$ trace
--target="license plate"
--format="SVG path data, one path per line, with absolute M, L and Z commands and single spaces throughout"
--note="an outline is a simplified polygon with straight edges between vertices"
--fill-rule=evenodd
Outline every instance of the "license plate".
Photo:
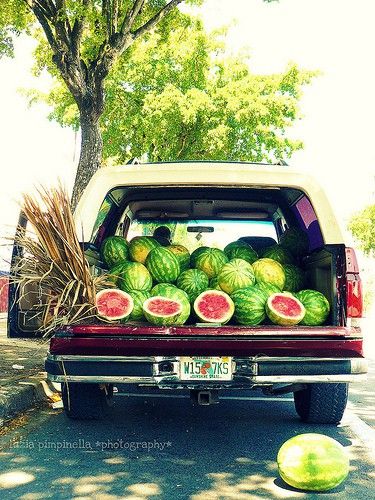
M 214 380 L 216 381 L 232 380 L 232 357 L 180 357 L 180 380 Z

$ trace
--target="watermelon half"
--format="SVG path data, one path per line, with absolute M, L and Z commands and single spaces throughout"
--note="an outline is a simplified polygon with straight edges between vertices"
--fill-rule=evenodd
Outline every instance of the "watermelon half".
M 133 299 L 128 293 L 118 289 L 105 289 L 100 291 L 96 295 L 96 304 L 97 312 L 99 316 L 108 320 L 117 320 L 127 318 L 132 312 L 134 305 Z
M 349 472 L 349 459 L 344 447 L 337 441 L 325 435 L 313 433 L 308 433 L 295 436 L 284 443 L 279 450 L 277 457 L 278 470 L 281 477 L 286 483 L 293 487 L 301 490 L 314 491 L 326 491 L 335 488 L 344 481 Z
M 194 301 L 194 310 L 197 316 L 204 322 L 225 324 L 232 318 L 234 311 L 234 304 L 229 295 L 222 291 L 216 290 L 208 290 L 201 293 Z
M 179 317 L 182 311 L 182 306 L 181 301 L 161 296 L 153 296 L 146 300 L 143 304 L 143 309 L 144 315 L 149 322 L 155 325 L 160 326 L 169 326 L 175 324 Z
M 305 313 L 305 308 L 301 302 L 291 294 L 281 293 L 274 293 L 267 299 L 266 308 L 267 315 L 271 321 L 275 324 L 283 326 L 291 326 L 297 324 L 303 320 Z

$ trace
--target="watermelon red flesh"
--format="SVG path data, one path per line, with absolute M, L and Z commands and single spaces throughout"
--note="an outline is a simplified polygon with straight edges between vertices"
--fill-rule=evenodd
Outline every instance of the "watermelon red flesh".
M 292 326 L 298 324 L 303 318 L 306 312 L 302 303 L 290 293 L 275 293 L 269 297 L 266 306 L 266 312 L 271 321 L 275 324 L 283 326 Z
M 206 291 L 198 296 L 194 303 L 194 309 L 199 317 L 201 319 L 208 322 L 226 323 L 232 317 L 234 310 L 234 305 L 232 300 L 226 293 L 218 291 Z
M 155 315 L 168 316 L 178 314 L 182 306 L 177 302 L 173 300 L 169 300 L 165 298 L 154 297 L 153 300 L 149 301 L 148 306 L 148 312 Z
M 96 296 L 96 305 L 99 315 L 107 319 L 113 320 L 118 319 L 122 319 L 128 316 L 131 312 L 133 308 L 133 301 L 131 297 L 127 293 L 120 290 L 114 289 L 107 289 L 99 292 Z
M 284 295 L 285 296 L 281 296 L 281 294 L 277 294 L 271 302 L 274 309 L 279 313 L 286 316 L 291 317 L 300 316 L 302 309 L 297 301 Z

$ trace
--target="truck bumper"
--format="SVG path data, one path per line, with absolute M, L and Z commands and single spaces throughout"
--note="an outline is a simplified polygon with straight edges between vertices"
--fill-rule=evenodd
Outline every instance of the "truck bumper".
M 180 361 L 178 356 L 158 356 L 142 357 L 110 356 L 58 355 L 48 354 L 45 365 L 49 381 L 62 382 L 133 384 L 169 389 L 206 389 L 249 388 L 284 383 L 322 383 L 353 382 L 366 379 L 367 361 L 363 358 L 324 358 L 302 357 L 270 357 L 266 356 L 246 357 L 232 357 L 232 365 L 233 375 L 231 380 L 221 381 L 207 380 L 189 381 L 181 380 L 180 371 Z

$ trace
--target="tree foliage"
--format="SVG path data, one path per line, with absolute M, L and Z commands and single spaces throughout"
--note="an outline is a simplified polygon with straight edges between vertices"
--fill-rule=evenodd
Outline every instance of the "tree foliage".
M 349 228 L 355 238 L 359 241 L 361 249 L 363 250 L 365 254 L 375 256 L 375 205 L 368 206 L 360 212 L 353 216 L 349 224 Z
M 281 74 L 259 75 L 251 72 L 248 58 L 246 53 L 233 56 L 227 54 L 224 42 L 226 31 L 222 30 L 207 34 L 200 20 L 175 11 L 158 29 L 138 41 L 130 48 L 126 59 L 121 59 L 107 79 L 105 88 L 106 104 L 101 120 L 105 159 L 111 158 L 118 162 L 123 162 L 132 157 L 146 157 L 151 161 L 182 160 L 234 160 L 267 161 L 290 157 L 293 151 L 303 146 L 300 141 L 292 140 L 287 137 L 287 129 L 299 116 L 299 102 L 302 86 L 309 82 L 314 73 L 300 70 L 293 63 Z M 58 78 L 48 96 L 32 92 L 31 99 L 44 99 L 53 108 L 50 117 L 65 126 L 79 127 L 79 113 L 72 97 Z M 54 67 L 48 67 L 45 48 L 42 44 L 37 51 L 38 70 L 46 66 L 52 72 Z M 173 24 L 174 29 L 166 29 L 166 23 Z

